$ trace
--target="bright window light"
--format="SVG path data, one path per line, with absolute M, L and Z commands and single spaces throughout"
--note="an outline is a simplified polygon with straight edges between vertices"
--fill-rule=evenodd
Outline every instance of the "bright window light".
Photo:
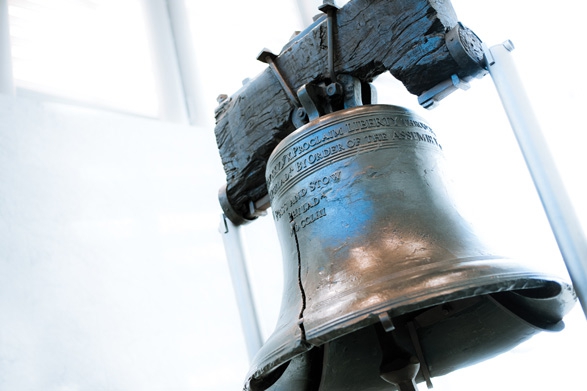
M 8 0 L 14 80 L 18 95 L 47 95 L 63 100 L 146 116 L 157 117 L 158 105 L 150 51 L 143 10 L 140 0 Z

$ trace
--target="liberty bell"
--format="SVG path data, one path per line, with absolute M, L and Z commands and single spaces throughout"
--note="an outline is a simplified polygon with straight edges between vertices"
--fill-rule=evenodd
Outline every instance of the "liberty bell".
M 312 119 L 281 141 L 267 161 L 266 178 L 273 216 L 282 249 L 284 274 L 284 292 L 276 329 L 254 358 L 244 388 L 250 390 L 309 390 L 330 391 L 373 390 L 415 390 L 421 381 L 432 387 L 432 378 L 484 360 L 511 349 L 540 331 L 563 329 L 562 318 L 574 304 L 575 296 L 570 283 L 529 268 L 488 248 L 463 218 L 450 195 L 443 170 L 442 143 L 424 119 L 403 107 L 375 104 L 347 108 Z

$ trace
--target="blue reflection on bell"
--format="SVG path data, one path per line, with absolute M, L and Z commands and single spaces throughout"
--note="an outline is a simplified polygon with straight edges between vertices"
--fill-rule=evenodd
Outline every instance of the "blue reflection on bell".
M 542 330 L 560 330 L 563 326 L 562 319 L 576 299 L 568 283 L 498 254 L 486 246 L 460 214 L 446 187 L 441 143 L 426 121 L 405 108 L 387 105 L 366 105 L 343 110 L 318 118 L 289 135 L 275 149 L 268 162 L 266 176 L 273 214 L 283 254 L 284 270 L 284 289 L 280 314 L 275 331 L 255 357 L 244 388 L 252 390 L 411 390 L 418 381 L 431 384 L 431 379 L 507 351 Z

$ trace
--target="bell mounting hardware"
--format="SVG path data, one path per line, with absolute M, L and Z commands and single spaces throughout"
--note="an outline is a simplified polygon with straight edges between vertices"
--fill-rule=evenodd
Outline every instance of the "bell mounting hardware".
M 284 287 L 280 315 L 274 332 L 255 354 L 245 381 L 245 390 L 353 391 L 358 390 L 416 390 L 420 382 L 431 388 L 433 378 L 506 352 L 542 330 L 557 331 L 563 329 L 563 319 L 575 302 L 573 287 L 568 282 L 526 266 L 487 246 L 462 217 L 447 187 L 441 139 L 427 121 L 406 108 L 378 103 L 372 80 L 386 70 L 403 83 L 424 108 L 432 108 L 456 89 L 468 89 L 468 81 L 488 74 L 487 49 L 478 37 L 458 21 L 449 1 L 423 0 L 352 0 L 340 9 L 331 2 L 324 2 L 314 23 L 296 36 L 276 55 L 265 49 L 257 58 L 269 67 L 231 96 L 223 96 L 217 109 L 215 133 L 227 180 L 218 197 L 224 213 L 226 231 L 251 222 L 270 208 L 281 244 L 284 267 Z

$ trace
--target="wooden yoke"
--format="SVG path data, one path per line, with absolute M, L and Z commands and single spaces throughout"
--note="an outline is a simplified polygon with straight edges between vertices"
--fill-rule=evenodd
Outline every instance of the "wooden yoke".
M 336 13 L 334 67 L 336 74 L 346 74 L 368 83 L 387 70 L 405 86 L 410 93 L 421 97 L 453 79 L 467 80 L 484 74 L 482 43 L 474 33 L 460 25 L 449 0 L 352 0 Z M 220 200 L 226 215 L 237 225 L 254 219 L 255 203 L 265 203 L 267 193 L 265 177 L 266 162 L 276 145 L 296 128 L 291 121 L 297 107 L 269 66 L 259 76 L 251 80 L 232 96 L 221 101 L 215 113 L 216 121 L 215 133 L 218 147 L 226 175 L 226 187 L 220 190 Z M 290 41 L 273 61 L 286 83 L 295 91 L 308 83 L 328 80 L 327 17 L 322 17 Z

